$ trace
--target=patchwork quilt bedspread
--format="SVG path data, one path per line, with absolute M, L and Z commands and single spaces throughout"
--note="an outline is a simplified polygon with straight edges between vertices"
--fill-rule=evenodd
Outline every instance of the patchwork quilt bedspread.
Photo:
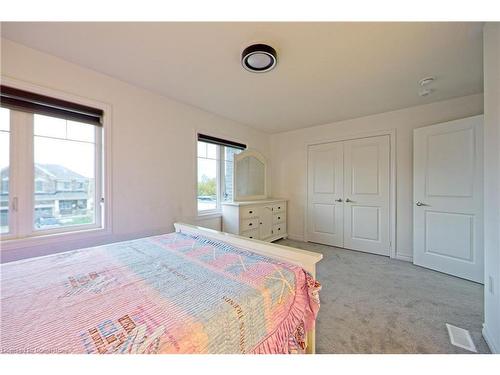
M 292 353 L 304 351 L 307 331 L 313 327 L 319 307 L 319 284 L 300 267 L 284 263 L 204 237 L 175 233 L 162 235 L 3 264 L 1 268 L 1 295 L 0 350 L 4 353 Z

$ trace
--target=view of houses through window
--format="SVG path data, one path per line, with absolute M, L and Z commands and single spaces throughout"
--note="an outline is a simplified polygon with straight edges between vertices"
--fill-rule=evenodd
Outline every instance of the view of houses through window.
M 235 148 L 213 144 L 208 142 L 198 141 L 198 187 L 197 204 L 199 212 L 208 211 L 214 211 L 219 209 L 221 201 L 229 201 L 233 199 L 233 165 L 234 155 L 240 153 L 242 150 Z
M 35 202 L 34 211 L 34 229 L 45 229 L 64 226 L 90 224 L 95 223 L 95 126 L 34 114 L 34 121 Z
M 33 114 L 33 164 L 21 167 L 34 168 L 33 185 L 34 203 L 31 209 L 31 213 L 24 211 L 20 213 L 24 218 L 29 217 L 33 222 L 33 231 L 62 228 L 80 225 L 92 225 L 98 223 L 100 210 L 96 209 L 100 203 L 96 196 L 101 193 L 96 191 L 96 155 L 97 139 L 96 135 L 101 129 L 91 125 L 42 115 Z M 0 145 L 0 168 L 1 190 L 0 194 L 1 224 L 2 233 L 9 233 L 9 214 L 12 208 L 12 198 L 18 194 L 13 192 L 9 184 L 11 177 L 9 161 L 9 150 L 10 142 L 9 131 L 11 121 L 9 115 L 15 112 L 1 107 Z M 26 186 L 24 181 L 18 181 L 17 186 Z M 19 142 L 30 142 L 26 139 Z

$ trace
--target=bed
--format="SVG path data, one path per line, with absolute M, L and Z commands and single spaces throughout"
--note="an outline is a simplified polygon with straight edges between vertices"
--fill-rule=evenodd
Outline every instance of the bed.
M 1 353 L 294 353 L 315 353 L 315 320 L 318 312 L 320 284 L 314 279 L 316 263 L 322 259 L 321 254 L 258 241 L 176 222 L 174 233 L 77 250 L 3 264 L 1 270 Z

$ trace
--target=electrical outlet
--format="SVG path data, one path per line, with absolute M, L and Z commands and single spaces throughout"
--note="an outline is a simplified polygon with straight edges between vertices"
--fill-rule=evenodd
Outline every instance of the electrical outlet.
M 490 274 L 489 279 L 489 283 L 488 281 L 489 286 L 488 286 L 490 294 L 494 294 L 494 279 Z

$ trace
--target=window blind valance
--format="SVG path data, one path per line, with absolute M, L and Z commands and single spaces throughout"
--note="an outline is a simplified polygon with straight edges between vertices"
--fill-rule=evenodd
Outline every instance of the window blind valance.
M 244 150 L 248 147 L 244 144 L 240 143 L 223 139 L 207 135 L 202 134 L 198 134 L 198 141 L 200 141 L 213 144 L 230 147 L 238 149 Z
M 102 122 L 103 110 L 59 99 L 18 89 L 0 84 L 0 106 L 11 109 L 27 112 L 45 115 L 86 123 L 96 126 L 102 126 Z

